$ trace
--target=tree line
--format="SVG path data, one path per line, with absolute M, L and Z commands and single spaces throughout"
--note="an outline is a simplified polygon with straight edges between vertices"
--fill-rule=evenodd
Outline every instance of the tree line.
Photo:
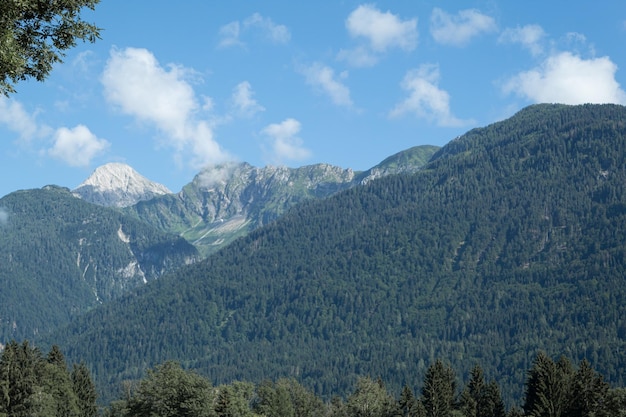
M 238 381 L 215 386 L 206 378 L 174 361 L 167 361 L 149 370 L 142 380 L 123 382 L 119 398 L 101 408 L 100 414 L 106 417 L 153 417 L 157 416 L 222 417 L 443 417 L 605 417 L 626 416 L 626 388 L 612 388 L 586 359 L 575 366 L 564 356 L 555 361 L 543 352 L 538 352 L 528 373 L 521 406 L 513 405 L 507 411 L 496 380 L 487 380 L 480 365 L 474 365 L 463 387 L 458 384 L 460 378 L 449 364 L 438 358 L 428 367 L 419 390 L 407 384 L 397 397 L 389 391 L 381 378 L 359 377 L 352 392 L 345 398 L 334 396 L 329 400 L 324 400 L 294 378 L 281 378 L 275 381 L 267 380 L 257 383 Z M 0 417 L 44 416 L 91 417 L 98 415 L 97 394 L 89 369 L 84 363 L 76 364 L 69 371 L 63 353 L 54 345 L 46 356 L 27 341 L 20 343 L 12 341 L 4 349 L 0 357 Z
M 487 381 L 480 365 L 474 366 L 465 385 L 459 390 L 457 374 L 452 367 L 439 359 L 428 367 L 420 390 L 415 392 L 406 384 L 399 396 L 393 396 L 380 378 L 359 377 L 352 393 L 346 398 L 335 396 L 329 401 L 324 401 L 294 379 L 282 378 L 275 381 L 266 380 L 258 384 L 239 381 L 215 387 L 205 378 L 191 371 L 184 370 L 177 362 L 166 362 L 149 371 L 146 377 L 133 386 L 127 384 L 124 397 L 112 403 L 105 413 L 108 417 L 189 416 L 228 417 L 232 416 L 305 417 L 581 417 L 626 416 L 626 390 L 622 388 L 612 389 L 585 359 L 575 368 L 567 358 L 562 357 L 555 361 L 541 351 L 536 357 L 528 374 L 522 406 L 512 406 L 508 411 L 503 401 L 498 383 L 494 380 Z

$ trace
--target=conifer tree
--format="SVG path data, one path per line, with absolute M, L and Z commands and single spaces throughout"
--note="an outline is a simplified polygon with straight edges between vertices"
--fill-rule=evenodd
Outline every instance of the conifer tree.
M 454 408 L 454 397 L 456 388 L 455 375 L 454 370 L 449 366 L 444 365 L 442 361 L 438 359 L 436 362 L 429 367 L 426 373 L 422 390 L 422 403 L 425 409 L 427 417 L 450 417 Z
M 479 365 L 475 365 L 470 374 L 470 379 L 467 385 L 461 394 L 460 404 L 464 417 L 482 417 L 483 400 L 485 383 L 484 382 L 483 370 Z
M 66 363 L 65 358 L 58 346 L 53 345 L 47 356 L 47 359 L 42 368 L 41 379 L 39 383 L 42 395 L 36 395 L 37 403 L 41 413 L 61 417 L 75 417 L 78 413 L 78 399 L 73 389 L 73 385 L 71 379 Z
M 531 417 L 561 417 L 566 409 L 569 395 L 569 389 L 572 373 L 571 363 L 563 357 L 556 363 L 543 352 L 539 352 L 528 375 L 524 407 L 523 407 L 525 415 Z
M 415 397 L 412 390 L 406 385 L 403 388 L 398 404 L 401 416 L 406 417 L 422 417 L 421 411 L 424 409 L 420 406 L 421 404 Z
M 506 417 L 506 412 L 504 404 L 498 384 L 493 380 L 485 387 L 483 397 L 483 407 L 481 411 L 481 417 Z
M 608 384 L 604 382 L 602 376 L 597 374 L 592 368 L 590 364 L 587 360 L 583 360 L 580 364 L 578 369 L 572 379 L 570 397 L 567 412 L 567 417 L 586 417 L 596 415 L 604 405 L 609 388 Z
M 460 402 L 461 411 L 465 417 L 505 417 L 506 413 L 498 385 L 494 380 L 487 384 L 484 382 L 484 376 L 482 368 L 477 364 L 471 371 L 470 380 L 461 395 Z
M 96 405 L 97 395 L 96 388 L 89 370 L 85 364 L 82 362 L 77 365 L 74 365 L 72 370 L 71 377 L 74 393 L 76 394 L 79 413 L 78 417 L 95 417 L 97 414 L 97 403 Z
M 0 413 L 13 417 L 30 416 L 34 414 L 34 406 L 33 397 L 37 390 L 39 381 L 37 376 L 42 366 L 42 361 L 41 352 L 37 349 L 31 347 L 28 341 L 24 341 L 21 345 L 14 341 L 10 341 L 5 348 L 0 359 Z

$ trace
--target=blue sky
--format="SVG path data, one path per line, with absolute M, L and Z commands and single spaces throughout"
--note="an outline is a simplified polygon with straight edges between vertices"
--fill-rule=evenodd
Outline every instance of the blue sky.
M 419 144 L 443 145 L 470 129 L 506 118 L 525 106 L 538 102 L 583 103 L 626 103 L 626 3 L 622 0 L 591 1 L 399 0 L 364 2 L 347 0 L 297 1 L 224 1 L 102 0 L 95 10 L 84 13 L 85 18 L 103 28 L 101 41 L 74 47 L 44 83 L 28 82 L 17 85 L 17 93 L 0 100 L 0 196 L 19 189 L 38 188 L 50 183 L 75 188 L 98 166 L 108 162 L 126 162 L 145 176 L 177 192 L 205 166 L 228 161 L 245 161 L 257 166 L 282 164 L 293 167 L 323 162 L 357 170 L 367 169 L 394 153 Z

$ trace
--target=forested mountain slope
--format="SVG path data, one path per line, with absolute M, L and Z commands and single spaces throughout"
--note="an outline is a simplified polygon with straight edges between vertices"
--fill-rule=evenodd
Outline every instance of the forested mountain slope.
M 463 375 L 480 362 L 488 378 L 496 376 L 506 396 L 521 398 L 525 373 L 539 349 L 576 360 L 585 357 L 611 382 L 624 387 L 626 362 L 626 238 L 626 108 L 613 105 L 536 105 L 523 110 L 510 119 L 471 131 L 447 145 L 420 171 L 412 175 L 389 176 L 317 201 L 302 203 L 275 222 L 240 239 L 200 263 L 182 269 L 76 320 L 71 327 L 53 338 L 73 360 L 87 360 L 101 389 L 125 379 L 139 377 L 146 367 L 174 358 L 210 377 L 216 383 L 238 379 L 257 380 L 293 375 L 320 394 L 348 392 L 358 375 L 380 376 L 392 389 L 418 385 L 428 364 L 442 357 Z
M 5 343 L 11 339 L 32 338 L 65 324 L 72 318 L 103 302 L 108 301 L 139 285 L 187 263 L 195 261 L 199 255 L 194 247 L 178 236 L 166 234 L 115 210 L 91 204 L 74 197 L 67 189 L 49 186 L 41 189 L 14 192 L 0 199 L 0 209 L 3 214 L 0 225 L 0 343 Z

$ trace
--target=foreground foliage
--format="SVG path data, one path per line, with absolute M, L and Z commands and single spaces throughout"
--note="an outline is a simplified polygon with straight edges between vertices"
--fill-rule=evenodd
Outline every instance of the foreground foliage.
M 438 359 L 428 367 L 419 396 L 414 395 L 414 389 L 407 383 L 397 399 L 386 387 L 382 379 L 374 380 L 369 377 L 359 377 L 353 390 L 345 399 L 335 396 L 327 403 L 293 378 L 282 378 L 274 382 L 267 379 L 259 384 L 237 381 L 214 387 L 210 381 L 192 371 L 183 369 L 178 363 L 168 361 L 148 371 L 146 376 L 138 382 L 128 381 L 124 384 L 123 396 L 104 409 L 106 417 L 221 417 L 226 416 L 319 417 L 505 417 L 525 416 L 534 417 L 616 417 L 626 415 L 626 390 L 611 388 L 585 359 L 576 370 L 564 356 L 556 362 L 540 351 L 528 373 L 522 409 L 513 406 L 507 414 L 496 380 L 486 382 L 481 366 L 474 366 L 463 389 L 457 390 L 458 376 L 450 365 Z M 95 387 L 85 364 L 74 365 L 72 371 L 68 372 L 63 353 L 55 345 L 45 358 L 38 349 L 25 342 L 20 344 L 14 341 L 7 345 L 0 356 L 0 417 L 38 416 L 93 417 L 97 415 Z
M 99 0 L 65 0 L 61 1 L 41 0 L 2 0 L 0 7 L 0 94 L 6 95 L 15 92 L 15 83 L 32 77 L 41 82 L 47 77 L 55 63 L 63 61 L 64 51 L 76 45 L 78 40 L 93 42 L 98 38 L 100 29 L 94 25 L 80 19 L 80 11 L 84 8 L 94 9 Z
M 282 378 L 275 382 L 266 380 L 256 385 L 245 382 L 237 382 L 213 387 L 209 381 L 193 372 L 182 369 L 178 363 L 167 362 L 149 371 L 147 376 L 126 392 L 125 397 L 111 404 L 106 413 L 110 417 L 191 416 L 206 417 L 239 416 L 300 417 L 511 417 L 519 416 L 538 417 L 616 417 L 626 415 L 626 390 L 609 388 L 603 377 L 594 371 L 585 359 L 576 370 L 563 356 L 556 362 L 540 351 L 528 373 L 523 408 L 513 407 L 507 412 L 496 380 L 486 381 L 481 367 L 475 364 L 464 387 L 459 393 L 455 371 L 441 360 L 436 361 L 428 367 L 421 389 L 421 395 L 416 396 L 408 384 L 397 399 L 390 393 L 381 379 L 374 380 L 369 377 L 359 377 L 353 390 L 345 400 L 337 396 L 326 403 L 293 378 Z
M 70 372 L 67 367 L 64 356 L 58 347 L 54 346 L 45 358 L 40 350 L 25 342 L 19 344 L 15 340 L 4 347 L 0 360 L 0 417 L 28 417 L 32 416 L 51 417 L 93 417 L 97 415 L 96 396 L 96 390 L 89 371 L 84 362 L 74 366 Z

